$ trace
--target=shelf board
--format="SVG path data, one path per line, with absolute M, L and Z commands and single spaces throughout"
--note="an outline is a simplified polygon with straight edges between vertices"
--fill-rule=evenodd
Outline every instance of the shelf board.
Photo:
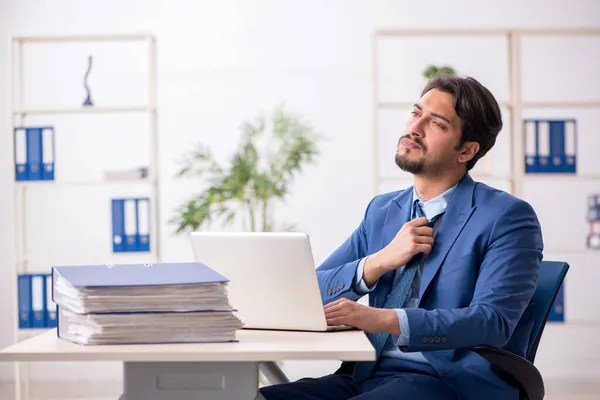
M 154 35 L 150 33 L 123 33 L 121 34 L 99 34 L 95 35 L 87 34 L 64 36 L 59 35 L 51 36 L 17 36 L 12 38 L 13 42 L 30 43 L 41 43 L 64 42 L 75 42 L 112 41 L 139 41 L 154 40 Z
M 533 180 L 537 179 L 542 180 L 552 180 L 556 179 L 567 180 L 600 180 L 600 175 L 592 174 L 580 175 L 582 174 L 560 173 L 523 173 L 523 180 Z
M 559 100 L 555 101 L 521 101 L 521 107 L 523 108 L 527 107 L 528 108 L 593 108 L 597 107 L 600 108 L 600 100 L 577 101 L 563 100 Z
M 19 187 L 40 186 L 100 186 L 123 185 L 141 184 L 151 186 L 157 182 L 146 179 L 123 179 L 121 180 L 101 180 L 79 181 L 58 181 L 54 180 L 24 181 L 16 181 L 15 185 Z
M 156 112 L 156 107 L 138 106 L 126 106 L 104 107 L 93 107 L 66 108 L 48 109 L 28 109 L 14 110 L 12 115 L 49 115 L 72 114 L 100 114 L 119 113 Z

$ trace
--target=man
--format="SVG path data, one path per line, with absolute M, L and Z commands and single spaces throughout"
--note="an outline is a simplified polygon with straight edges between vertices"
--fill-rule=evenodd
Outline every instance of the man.
M 344 363 L 336 373 L 324 377 L 265 387 L 260 391 L 267 400 L 319 399 L 336 400 L 402 399 L 411 400 L 455 399 L 518 400 L 518 387 L 487 361 L 468 348 L 478 345 L 495 346 L 524 356 L 531 329 L 527 306 L 537 286 L 543 247 L 541 229 L 536 215 L 529 203 L 473 180 L 468 172 L 493 146 L 502 126 L 500 109 L 492 94 L 473 78 L 439 76 L 428 83 L 412 112 L 397 146 L 396 164 L 414 175 L 414 185 L 406 189 L 379 195 L 372 199 L 359 226 L 345 242 L 318 267 L 317 271 L 328 325 L 347 324 L 365 331 L 376 350 L 377 362 Z M 355 301 L 365 294 L 369 294 L 369 307 Z

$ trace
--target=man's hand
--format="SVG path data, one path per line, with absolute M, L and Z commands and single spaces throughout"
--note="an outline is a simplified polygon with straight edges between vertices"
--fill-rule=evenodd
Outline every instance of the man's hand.
M 425 226 L 428 222 L 427 217 L 420 217 L 405 223 L 401 229 L 390 243 L 378 252 L 368 257 L 365 264 L 363 272 L 363 280 L 368 287 L 372 286 L 382 275 L 391 270 L 397 269 L 407 264 L 417 253 L 430 254 L 434 242 L 433 233 L 433 228 Z
M 324 306 L 327 323 L 329 325 L 347 325 L 355 327 L 369 333 L 385 332 L 392 333 L 398 336 L 400 335 L 399 322 L 397 314 L 395 310 L 369 307 L 347 299 L 342 298 Z

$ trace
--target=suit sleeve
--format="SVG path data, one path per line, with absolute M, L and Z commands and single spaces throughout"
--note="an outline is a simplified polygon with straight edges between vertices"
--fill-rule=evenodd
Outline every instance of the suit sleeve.
M 493 226 L 485 255 L 481 263 L 473 297 L 468 307 L 456 309 L 440 309 L 428 310 L 416 308 L 405 309 L 411 332 L 408 345 L 398 347 L 403 351 L 426 351 L 464 348 L 480 345 L 487 345 L 502 348 L 509 340 L 520 318 L 524 312 L 537 287 L 542 256 L 543 244 L 541 230 L 536 214 L 527 202 L 517 200 L 501 213 Z
M 332 302 L 341 298 L 345 298 L 356 301 L 367 293 L 360 290 L 361 287 L 367 288 L 365 284 L 361 284 L 362 278 L 358 280 L 358 270 L 364 265 L 365 257 L 368 257 L 367 251 L 368 247 L 367 240 L 367 221 L 369 209 L 377 197 L 375 197 L 368 205 L 363 218 L 359 225 L 354 231 L 316 270 L 323 304 Z

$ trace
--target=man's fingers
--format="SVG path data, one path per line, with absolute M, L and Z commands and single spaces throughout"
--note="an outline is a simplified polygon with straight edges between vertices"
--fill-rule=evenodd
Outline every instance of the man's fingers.
M 414 219 L 406 223 L 408 225 L 416 227 L 420 227 L 427 224 L 428 223 L 428 219 L 425 217 L 421 217 Z
M 433 228 L 426 226 L 421 226 L 419 227 L 415 227 L 413 230 L 414 234 L 418 236 L 429 236 L 433 237 Z
M 434 238 L 429 236 L 416 236 L 414 240 L 415 240 L 415 243 L 420 244 L 424 244 L 433 245 L 434 243 Z
M 345 306 L 346 301 L 341 301 L 341 299 L 339 300 L 335 300 L 337 301 L 328 304 L 324 306 L 324 309 L 326 312 L 330 310 L 335 310 Z

